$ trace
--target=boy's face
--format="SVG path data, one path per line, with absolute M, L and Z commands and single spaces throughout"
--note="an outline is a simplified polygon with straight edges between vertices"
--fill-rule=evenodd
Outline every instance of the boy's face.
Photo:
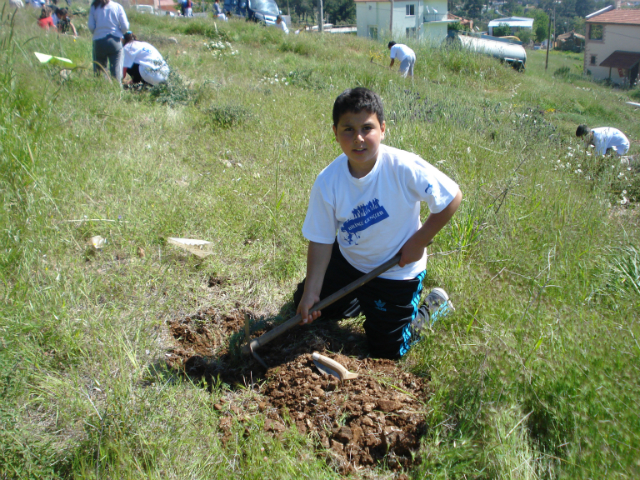
M 342 150 L 348 156 L 350 171 L 354 177 L 361 178 L 367 175 L 373 168 L 376 162 L 380 143 L 383 138 L 386 126 L 384 122 L 380 123 L 376 114 L 363 110 L 357 113 L 347 112 L 340 117 L 338 124 L 333 126 L 335 136 Z

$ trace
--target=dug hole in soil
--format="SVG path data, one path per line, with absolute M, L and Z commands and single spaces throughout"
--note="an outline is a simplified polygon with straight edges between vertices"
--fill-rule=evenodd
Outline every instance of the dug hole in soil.
M 366 341 L 361 327 L 353 322 L 317 321 L 306 327 L 296 327 L 261 348 L 258 353 L 270 367 L 266 372 L 252 357 L 240 357 L 229 352 L 230 340 L 234 334 L 244 331 L 244 313 L 238 310 L 225 315 L 210 308 L 186 317 L 169 321 L 167 326 L 176 344 L 166 355 L 168 365 L 195 379 L 205 379 L 210 385 L 219 379 L 230 385 L 251 385 L 259 395 L 255 396 L 258 409 L 265 417 L 264 430 L 278 436 L 289 427 L 312 436 L 316 442 L 318 455 L 323 456 L 343 474 L 382 463 L 394 470 L 411 466 L 420 461 L 416 454 L 421 436 L 425 433 L 424 404 L 430 393 L 427 380 L 404 371 L 392 360 L 366 358 Z M 341 382 L 335 377 L 319 372 L 310 355 L 315 351 L 334 359 L 351 371 L 359 374 L 358 378 Z M 221 412 L 220 430 L 223 441 L 230 437 L 233 416 L 242 421 L 245 412 L 237 407 L 222 402 L 214 407 Z M 251 333 L 254 338 L 275 326 L 266 322 L 263 329 Z

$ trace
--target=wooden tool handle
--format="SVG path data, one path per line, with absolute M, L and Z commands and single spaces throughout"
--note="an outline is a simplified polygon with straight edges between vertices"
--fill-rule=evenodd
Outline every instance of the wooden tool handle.
M 388 270 L 397 264 L 400 260 L 400 255 L 398 254 L 380 266 L 329 296 L 321 300 L 312 307 L 308 312 L 311 313 L 324 308 L 330 305 Z M 242 351 L 245 354 L 249 354 L 251 349 L 256 349 L 264 345 L 295 326 L 301 321 L 301 314 L 296 315 L 280 325 L 250 342 L 251 348 L 248 343 L 243 346 Z
M 349 372 L 345 367 L 336 361 L 328 357 L 321 355 L 317 352 L 312 353 L 312 359 L 317 362 L 335 371 L 340 376 L 340 380 L 342 381 L 350 379 L 354 379 L 358 377 L 358 374 Z

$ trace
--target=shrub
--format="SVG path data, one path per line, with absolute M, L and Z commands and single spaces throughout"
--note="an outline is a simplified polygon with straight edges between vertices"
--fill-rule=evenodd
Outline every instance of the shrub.
M 150 93 L 151 98 L 154 98 L 158 103 L 165 104 L 172 106 L 179 104 L 186 104 L 190 102 L 192 98 L 192 90 L 185 84 L 183 79 L 175 70 L 171 69 L 167 82 L 165 82 L 151 88 Z
M 250 115 L 250 111 L 241 106 L 213 106 L 204 111 L 208 119 L 208 124 L 215 128 L 229 128 L 240 124 L 246 120 Z

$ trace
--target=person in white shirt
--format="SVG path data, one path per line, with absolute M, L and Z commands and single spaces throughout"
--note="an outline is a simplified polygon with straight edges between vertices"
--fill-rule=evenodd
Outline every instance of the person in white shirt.
M 585 141 L 589 144 L 594 146 L 596 150 L 596 155 L 604 155 L 613 152 L 620 156 L 626 154 L 629 149 L 630 143 L 627 137 L 620 130 L 610 127 L 602 127 L 591 129 L 586 125 L 578 125 L 576 132 L 576 137 L 586 137 Z
M 123 62 L 122 45 L 121 40 L 124 34 L 129 28 L 129 23 L 125 11 L 121 5 L 111 0 L 93 0 L 89 13 L 88 26 L 93 35 L 93 52 L 94 70 L 96 74 L 106 70 L 108 63 L 110 73 L 120 84 L 122 80 Z
M 276 25 L 274 25 L 284 31 L 284 33 L 288 35 L 289 34 L 289 30 L 286 24 L 281 15 L 278 15 L 276 21 Z
M 403 44 L 398 44 L 394 41 L 389 41 L 388 45 L 391 60 L 390 64 L 390 68 L 392 68 L 396 59 L 400 62 L 399 72 L 405 79 L 408 75 L 413 77 L 414 67 L 416 60 L 415 52 L 410 48 Z
M 333 109 L 333 133 L 343 152 L 319 174 L 311 190 L 309 204 L 302 232 L 309 241 L 307 256 L 307 275 L 294 294 L 294 302 L 304 325 L 320 318 L 337 319 L 356 316 L 361 310 L 366 318 L 364 327 L 372 356 L 394 358 L 402 357 L 425 329 L 452 308 L 445 290 L 433 289 L 426 299 L 426 305 L 419 307 L 427 260 L 426 247 L 437 233 L 448 223 L 460 204 L 462 196 L 457 183 L 415 154 L 381 144 L 386 130 L 382 101 L 374 92 L 361 87 L 344 91 L 335 101 Z M 396 265 L 379 276 L 321 311 L 309 312 L 316 303 L 398 255 L 400 259 Z M 430 213 L 422 225 L 420 217 L 422 201 L 428 206 Z
M 155 47 L 146 42 L 138 41 L 136 36 L 131 31 L 125 33 L 123 40 L 124 59 L 123 64 L 123 78 L 128 74 L 131 78 L 133 83 L 146 83 L 154 86 L 167 81 L 170 71 L 168 66 L 159 52 Z

